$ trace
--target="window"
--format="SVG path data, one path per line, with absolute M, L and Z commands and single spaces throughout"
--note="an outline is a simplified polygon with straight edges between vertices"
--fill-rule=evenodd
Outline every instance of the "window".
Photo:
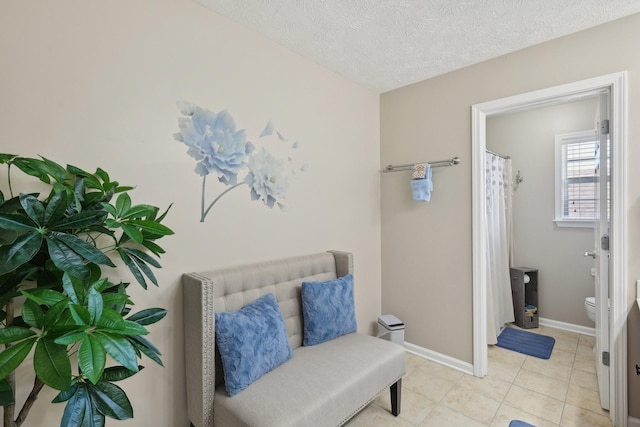
M 596 195 L 597 185 L 595 170 L 596 164 L 596 138 L 593 130 L 589 130 L 566 134 L 556 135 L 556 204 L 555 221 L 558 226 L 565 227 L 592 227 L 597 213 Z M 609 157 L 607 152 L 606 160 Z

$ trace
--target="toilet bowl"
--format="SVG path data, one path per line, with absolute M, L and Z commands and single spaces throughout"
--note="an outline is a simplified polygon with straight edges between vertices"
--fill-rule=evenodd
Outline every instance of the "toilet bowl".
M 585 300 L 584 305 L 588 316 L 594 323 L 595 321 L 595 314 L 596 310 L 595 301 L 595 297 L 586 297 Z

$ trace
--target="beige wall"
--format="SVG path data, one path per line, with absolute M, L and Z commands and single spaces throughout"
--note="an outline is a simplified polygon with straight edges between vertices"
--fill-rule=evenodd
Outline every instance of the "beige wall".
M 470 107 L 475 104 L 628 69 L 629 130 L 627 211 L 628 221 L 628 295 L 635 298 L 635 279 L 640 277 L 640 170 L 633 167 L 635 159 L 640 158 L 640 123 L 636 119 L 640 113 L 640 56 L 636 53 L 640 36 L 640 15 L 633 16 L 386 93 L 381 96 L 381 165 L 435 160 L 458 155 L 462 160 L 461 165 L 434 173 L 434 192 L 430 204 L 419 204 L 411 201 L 407 176 L 384 176 L 382 184 L 382 254 L 383 312 L 391 312 L 407 322 L 407 341 L 467 362 L 472 362 L 471 120 Z M 636 344 L 629 345 L 629 407 L 632 416 L 640 417 L 640 377 L 631 374 L 631 367 L 640 360 Z M 629 341 L 637 341 L 640 331 L 637 315 L 628 322 Z
M 538 269 L 538 304 L 540 317 L 547 319 L 593 328 L 595 323 L 587 317 L 584 307 L 584 297 L 595 296 L 594 281 L 589 271 L 594 265 L 592 259 L 584 257 L 584 252 L 593 248 L 593 228 L 575 228 L 559 227 L 554 223 L 555 207 L 555 134 L 593 129 L 597 98 L 494 117 L 487 120 L 487 148 L 512 157 L 513 178 L 519 169 L 525 181 L 518 186 L 513 195 L 514 266 L 526 266 Z
M 152 0 L 89 2 L 82 0 L 37 1 L 9 0 L 0 2 L 0 151 L 30 156 L 39 155 L 92 170 L 100 166 L 122 183 L 135 185 L 134 202 L 166 206 L 173 203 L 167 222 L 176 234 L 162 241 L 167 253 L 161 260 L 163 268 L 157 272 L 161 287 L 144 292 L 132 285 L 133 296 L 139 308 L 159 306 L 169 309 L 168 318 L 151 327 L 151 338 L 163 353 L 164 369 L 144 359 L 145 371 L 122 383 L 132 401 L 136 419 L 121 423 L 108 421 L 108 425 L 149 426 L 187 426 L 185 397 L 182 304 L 180 276 L 184 272 L 336 249 L 354 252 L 357 318 L 361 332 L 371 332 L 381 308 L 379 160 L 379 96 L 302 58 L 188 0 Z M 308 170 L 292 180 L 286 201 L 289 211 L 271 210 L 250 199 L 247 188 L 236 189 L 220 200 L 204 223 L 199 222 L 201 179 L 192 171 L 196 163 L 186 155 L 186 147 L 172 138 L 178 130 L 177 100 L 187 100 L 216 112 L 226 108 L 258 146 L 257 137 L 269 119 L 292 141 L 300 141 L 295 160 L 308 165 Z M 38 401 L 25 427 L 56 425 L 64 406 L 50 404 L 53 393 L 47 390 Z M 17 376 L 31 384 L 27 369 Z M 221 188 L 209 182 L 212 195 Z

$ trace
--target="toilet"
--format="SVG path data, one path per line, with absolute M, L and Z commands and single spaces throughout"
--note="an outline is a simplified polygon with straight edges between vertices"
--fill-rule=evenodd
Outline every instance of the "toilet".
M 596 309 L 595 302 L 595 297 L 586 297 L 585 300 L 584 305 L 588 316 L 594 323 L 595 321 L 595 313 Z

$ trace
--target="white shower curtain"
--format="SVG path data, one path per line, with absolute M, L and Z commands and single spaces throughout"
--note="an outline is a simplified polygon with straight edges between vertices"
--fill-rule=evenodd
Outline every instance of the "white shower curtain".
M 487 344 L 496 344 L 498 335 L 502 326 L 514 320 L 514 315 L 510 279 L 510 265 L 513 258 L 512 229 L 512 206 L 511 159 L 505 159 L 487 151 L 486 156 L 486 216 L 487 258 Z

